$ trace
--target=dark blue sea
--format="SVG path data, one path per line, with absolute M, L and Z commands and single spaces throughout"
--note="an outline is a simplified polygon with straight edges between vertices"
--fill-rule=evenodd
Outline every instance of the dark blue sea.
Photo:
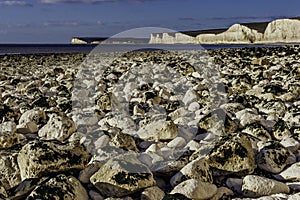
M 32 54 L 67 53 L 88 53 L 92 51 L 101 52 L 123 52 L 146 49 L 151 50 L 159 49 L 164 50 L 194 50 L 209 49 L 232 48 L 240 48 L 245 47 L 249 48 L 260 47 L 268 47 L 270 46 L 244 45 L 210 45 L 188 44 L 177 44 L 173 45 L 163 44 L 155 45 L 157 44 L 103 44 L 99 45 L 81 44 L 0 44 L 0 55 L 11 54 Z

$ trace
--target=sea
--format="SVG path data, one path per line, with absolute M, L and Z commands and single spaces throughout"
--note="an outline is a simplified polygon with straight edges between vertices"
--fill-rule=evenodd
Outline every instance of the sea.
M 274 45 L 270 46 L 262 45 L 210 45 L 188 44 L 171 44 L 173 45 L 165 44 L 101 44 L 97 45 L 93 44 L 0 44 L 0 55 L 13 54 L 42 54 L 65 53 L 80 53 L 101 52 L 123 52 L 145 50 L 197 50 L 210 49 L 233 48 L 244 48 L 267 47 L 274 47 Z

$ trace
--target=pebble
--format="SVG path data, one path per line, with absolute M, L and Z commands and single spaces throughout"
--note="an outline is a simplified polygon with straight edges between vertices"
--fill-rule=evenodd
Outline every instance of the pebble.
M 290 191 L 289 187 L 285 184 L 281 182 L 263 177 L 254 175 L 247 175 L 247 176 L 243 178 L 243 180 L 242 191 L 245 196 L 252 197 L 258 197 L 271 195 L 273 194 L 284 193 L 288 194 Z
M 215 195 L 217 194 L 217 188 L 214 184 L 203 182 L 199 180 L 194 179 L 190 179 L 181 183 L 174 188 L 170 193 L 171 194 L 181 194 L 188 198 L 192 199 L 203 200 L 207 200 L 211 198 Z

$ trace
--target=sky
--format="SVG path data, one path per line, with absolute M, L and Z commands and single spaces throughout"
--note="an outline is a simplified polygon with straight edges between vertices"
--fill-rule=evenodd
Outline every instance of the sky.
M 136 28 L 147 27 L 159 27 L 166 28 L 178 31 L 211 29 L 218 28 L 225 28 L 235 23 L 267 21 L 279 18 L 293 17 L 300 16 L 300 0 L 253 0 L 249 1 L 243 0 L 26 0 L 0 0 L 0 43 L 69 43 L 72 37 L 110 37 L 121 32 Z

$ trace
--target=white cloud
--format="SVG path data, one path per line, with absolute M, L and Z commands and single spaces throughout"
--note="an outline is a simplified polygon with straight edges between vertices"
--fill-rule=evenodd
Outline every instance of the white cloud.
M 92 4 L 96 3 L 111 2 L 137 2 L 152 1 L 150 0 L 39 0 L 40 3 L 50 4 L 67 3 L 88 3 Z
M 108 2 L 113 2 L 117 0 L 40 0 L 41 3 L 51 4 L 64 3 L 93 3 Z
M 1 1 L 0 4 L 0 6 L 20 6 L 22 7 L 27 6 L 31 6 L 33 5 L 29 3 L 24 1 Z
M 42 24 L 47 27 L 71 27 L 88 26 L 92 26 L 96 25 L 88 22 L 72 21 L 48 21 Z

